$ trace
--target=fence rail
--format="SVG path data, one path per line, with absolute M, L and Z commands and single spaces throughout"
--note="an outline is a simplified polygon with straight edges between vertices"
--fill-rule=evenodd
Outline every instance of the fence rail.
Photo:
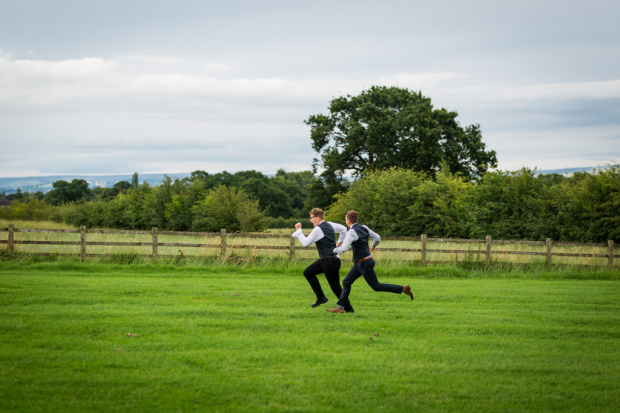
M 86 254 L 87 246 L 152 247 L 152 254 L 136 254 L 141 257 L 151 257 L 155 262 L 159 258 L 175 258 L 179 255 L 158 255 L 158 247 L 212 248 L 220 250 L 220 256 L 225 257 L 228 249 L 289 250 L 289 259 L 295 259 L 295 250 L 312 250 L 312 247 L 297 246 L 291 235 L 279 234 L 228 233 L 223 229 L 219 232 L 200 232 L 160 231 L 155 226 L 151 231 L 133 230 L 88 230 L 82 226 L 79 230 L 65 229 L 36 229 L 16 228 L 11 223 L 8 228 L 0 228 L 0 232 L 8 232 L 7 239 L 0 239 L 0 244 L 7 244 L 9 257 L 15 255 L 15 245 L 55 245 L 80 246 L 80 256 L 82 261 L 91 257 L 112 257 L 118 254 Z M 477 251 L 458 249 L 427 249 L 427 242 L 442 243 L 485 244 L 486 249 L 477 252 L 484 253 L 487 265 L 491 262 L 494 254 L 503 255 L 544 256 L 546 264 L 551 264 L 553 256 L 568 257 L 607 258 L 609 267 L 614 267 L 614 260 L 620 256 L 614 253 L 614 248 L 620 248 L 620 244 L 616 244 L 610 239 L 607 244 L 595 243 L 554 242 L 549 238 L 544 241 L 493 240 L 489 235 L 483 240 L 470 239 L 430 238 L 423 234 L 419 237 L 381 237 L 385 241 L 421 242 L 421 248 L 380 248 L 380 251 L 420 253 L 420 259 L 423 265 L 430 263 L 445 263 L 450 261 L 435 261 L 427 260 L 427 253 L 452 254 L 471 254 Z M 15 240 L 14 233 L 67 233 L 80 235 L 79 241 L 69 241 Z M 113 242 L 87 241 L 86 234 L 152 235 L 152 242 Z M 289 246 L 228 244 L 226 238 L 274 238 L 289 239 Z M 194 236 L 199 237 L 219 237 L 220 244 L 159 242 L 158 235 Z M 607 254 L 552 252 L 553 246 L 607 247 Z M 493 250 L 494 246 L 517 245 L 546 246 L 546 252 Z M 39 255 L 77 256 L 77 253 L 43 253 L 39 252 L 30 254 Z

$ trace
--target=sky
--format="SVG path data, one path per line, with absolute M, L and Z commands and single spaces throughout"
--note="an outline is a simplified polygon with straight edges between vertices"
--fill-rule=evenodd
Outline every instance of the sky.
M 326 113 L 331 98 L 356 94 L 374 85 L 406 87 L 431 98 L 434 105 L 458 112 L 461 125 L 480 124 L 486 148 L 497 150 L 499 169 L 512 170 L 524 167 L 546 169 L 596 166 L 620 161 L 620 4 L 616 1 L 367 1 L 168 1 L 0 1 L 0 177 L 76 174 L 179 173 L 198 169 L 213 172 L 255 169 L 264 172 L 309 170 L 316 154 L 311 148 L 310 131 L 303 121 L 313 114 Z

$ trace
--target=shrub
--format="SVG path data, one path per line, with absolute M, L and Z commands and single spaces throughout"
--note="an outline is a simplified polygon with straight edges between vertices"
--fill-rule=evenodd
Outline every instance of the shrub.
M 43 221 L 50 220 L 50 218 L 54 213 L 56 208 L 53 206 L 46 203 L 45 201 L 34 198 L 29 200 L 28 202 L 15 201 L 14 200 L 10 206 L 0 208 L 0 218 L 10 220 L 22 220 Z
M 467 182 L 460 176 L 446 172 L 448 168 L 442 167 L 434 179 L 424 174 L 402 169 L 394 169 L 372 173 L 354 182 L 348 193 L 339 195 L 328 211 L 328 219 L 343 223 L 346 210 L 355 209 L 360 215 L 360 221 L 386 235 L 418 236 L 424 233 L 432 237 L 483 238 L 489 234 L 495 239 L 518 239 L 543 240 L 548 237 L 558 241 L 593 242 L 605 242 L 609 239 L 620 240 L 620 165 L 614 165 L 591 174 L 579 172 L 571 177 L 536 175 L 535 171 L 525 168 L 516 172 L 498 171 L 485 173 L 479 182 Z
M 356 180 L 348 192 L 336 195 L 337 200 L 328 210 L 326 219 L 335 222 L 345 224 L 345 216 L 347 211 L 352 209 L 357 211 L 360 215 L 360 222 L 382 231 L 395 235 L 404 235 L 412 233 L 413 217 L 408 208 L 414 203 L 416 194 L 413 190 L 423 184 L 428 178 L 424 173 L 403 169 L 391 169 L 386 171 L 379 171 L 370 173 L 364 178 Z
M 293 230 L 296 223 L 301 222 L 303 228 L 309 229 L 314 227 L 311 222 L 309 222 L 308 218 L 289 218 L 277 217 L 279 218 L 265 217 L 265 226 L 268 228 L 272 228 L 276 229 L 283 228 L 289 228 Z
M 196 231 L 208 231 L 206 232 L 218 231 L 224 227 L 229 232 L 257 232 L 265 230 L 264 214 L 259 209 L 257 200 L 252 200 L 247 196 L 243 190 L 234 187 L 218 186 L 210 191 L 205 198 L 192 207 L 193 219 L 192 229 Z

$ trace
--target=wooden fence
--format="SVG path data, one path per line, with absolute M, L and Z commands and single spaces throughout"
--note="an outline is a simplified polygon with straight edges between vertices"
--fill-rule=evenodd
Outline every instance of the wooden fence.
M 7 240 L 0 240 L 0 244 L 8 244 L 8 256 L 13 256 L 15 252 L 15 245 L 54 245 L 81 246 L 79 255 L 82 262 L 88 257 L 111 257 L 116 254 L 87 254 L 87 246 L 129 246 L 152 247 L 152 254 L 138 256 L 145 257 L 152 257 L 154 262 L 159 258 L 175 258 L 179 255 L 158 255 L 158 247 L 215 248 L 220 250 L 220 256 L 225 257 L 228 249 L 242 249 L 246 248 L 257 249 L 288 250 L 290 259 L 295 259 L 295 250 L 309 250 L 315 248 L 297 246 L 293 237 L 285 234 L 228 233 L 223 228 L 219 233 L 199 232 L 159 231 L 157 227 L 153 227 L 151 231 L 129 230 L 88 230 L 83 225 L 79 230 L 67 229 L 31 229 L 15 228 L 11 223 L 8 228 L 0 228 L 0 232 L 8 232 Z M 429 238 L 424 234 L 419 237 L 381 237 L 385 241 L 396 241 L 421 242 L 421 248 L 380 248 L 381 251 L 404 252 L 420 253 L 420 260 L 423 266 L 429 263 L 447 263 L 451 261 L 433 261 L 427 260 L 427 253 L 462 254 L 471 254 L 476 251 L 460 249 L 427 249 L 427 242 L 466 244 L 486 244 L 485 254 L 486 264 L 491 263 L 493 254 L 505 254 L 535 256 L 544 256 L 547 265 L 551 264 L 553 256 L 572 257 L 607 258 L 609 267 L 614 267 L 614 258 L 620 258 L 620 255 L 614 255 L 614 248 L 619 248 L 620 244 L 614 244 L 614 240 L 609 240 L 607 244 L 601 243 L 589 243 L 555 242 L 548 238 L 544 241 L 522 241 L 492 240 L 491 236 L 487 236 L 485 240 L 441 238 Z M 41 241 L 15 240 L 13 235 L 17 232 L 30 233 L 73 233 L 80 234 L 79 241 Z M 149 234 L 153 237 L 151 242 L 102 242 L 85 240 L 87 234 Z M 226 245 L 229 237 L 240 238 L 281 238 L 289 240 L 289 246 L 255 245 Z M 170 235 L 204 237 L 219 237 L 220 244 L 178 243 L 158 242 L 158 235 Z M 552 251 L 553 246 L 603 247 L 607 249 L 607 254 L 560 253 Z M 546 246 L 545 252 L 516 251 L 497 251 L 492 249 L 492 245 L 517 245 Z M 64 253 L 32 253 L 38 255 L 74 256 L 78 254 Z

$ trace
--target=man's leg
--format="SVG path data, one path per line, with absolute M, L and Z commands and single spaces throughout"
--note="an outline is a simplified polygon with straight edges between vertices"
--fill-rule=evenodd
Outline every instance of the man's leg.
M 342 309 L 350 308 L 351 304 L 348 297 L 349 297 L 351 291 L 351 287 L 354 282 L 358 278 L 362 275 L 357 268 L 358 267 L 355 263 L 343 281 L 343 285 L 342 292 L 340 298 L 338 302 L 338 307 L 342 307 Z
M 325 276 L 333 292 L 337 298 L 340 298 L 342 292 L 342 288 L 340 282 L 340 276 L 339 271 L 342 264 L 340 259 L 332 259 L 334 260 L 324 261 L 322 263 Z M 353 308 L 349 303 L 349 306 L 344 309 L 348 312 L 354 312 Z
M 329 300 L 325 296 L 317 277 L 317 274 L 320 274 L 324 272 L 320 259 L 311 264 L 305 269 L 303 273 L 311 287 L 316 296 L 317 300 L 310 306 L 314 308 L 319 305 L 327 302 Z
M 374 259 L 370 259 L 360 263 L 361 265 L 360 272 L 362 272 L 365 280 L 372 289 L 377 292 L 390 292 L 400 294 L 406 292 L 404 287 L 396 285 L 379 283 L 374 268 L 375 264 Z
M 340 297 L 342 290 L 340 283 L 339 270 L 341 266 L 341 261 L 338 259 L 331 260 L 322 262 L 323 271 L 332 291 L 338 299 Z

